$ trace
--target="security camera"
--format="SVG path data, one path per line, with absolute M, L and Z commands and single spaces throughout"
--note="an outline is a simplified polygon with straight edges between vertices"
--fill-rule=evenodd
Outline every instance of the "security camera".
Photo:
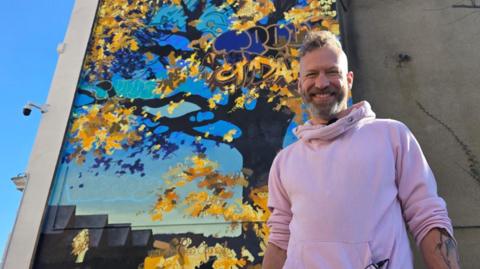
M 34 109 L 39 109 L 42 114 L 46 112 L 47 112 L 47 108 L 48 106 L 47 104 L 39 105 L 36 104 L 31 102 L 28 102 L 23 108 L 23 115 L 25 116 L 29 116 L 31 113 L 33 108 Z
M 29 116 L 31 113 L 32 109 L 29 105 L 25 105 L 27 106 L 24 106 L 23 111 L 23 115 L 25 116 Z

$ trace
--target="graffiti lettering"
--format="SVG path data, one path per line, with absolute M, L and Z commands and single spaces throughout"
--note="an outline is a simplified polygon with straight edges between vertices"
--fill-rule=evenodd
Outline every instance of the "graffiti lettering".
M 297 60 L 280 55 L 274 58 L 269 58 L 262 56 L 258 56 L 249 61 L 245 60 L 245 59 L 232 64 L 225 64 L 215 69 L 207 79 L 212 84 L 221 87 L 229 85 L 233 85 L 237 87 L 244 87 L 257 86 L 263 83 L 276 82 L 282 77 L 286 83 L 289 83 L 296 79 L 296 68 Z M 211 61 L 214 59 L 223 56 L 207 55 L 207 61 Z
M 298 61 L 296 58 L 296 51 L 300 45 L 304 36 L 310 29 L 310 25 L 276 24 L 265 26 L 257 26 L 242 32 L 229 31 L 222 34 L 214 41 L 213 51 L 205 56 L 202 61 L 202 65 L 209 68 L 210 72 L 206 72 L 207 81 L 212 85 L 222 88 L 235 87 L 255 87 L 277 82 L 283 78 L 283 83 L 290 83 L 296 79 Z M 269 55 L 277 55 L 274 57 Z
M 286 49 L 288 47 L 298 47 L 302 38 L 309 30 L 311 26 L 305 25 L 296 26 L 292 24 L 285 25 L 281 24 L 273 24 L 265 27 L 263 26 L 257 26 L 243 32 L 229 31 L 222 34 L 215 40 L 213 48 L 216 54 L 224 54 L 234 52 L 244 54 L 263 55 L 272 49 L 277 51 Z

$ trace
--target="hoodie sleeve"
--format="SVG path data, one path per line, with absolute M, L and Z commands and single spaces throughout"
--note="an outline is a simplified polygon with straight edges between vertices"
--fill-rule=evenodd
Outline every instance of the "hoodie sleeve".
M 285 250 L 287 249 L 290 235 L 289 225 L 292 217 L 290 200 L 280 178 L 278 162 L 278 155 L 273 162 L 269 175 L 268 186 L 268 207 L 271 213 L 266 225 L 270 228 L 269 239 L 269 243 L 272 243 Z
M 453 231 L 451 221 L 448 216 L 445 201 L 437 195 L 437 188 L 435 179 L 416 139 L 407 127 L 402 124 L 400 130 L 400 145 L 397 146 L 396 174 L 396 178 L 399 191 L 399 196 L 402 206 L 404 217 L 418 247 L 426 234 L 433 228 L 444 228 L 453 237 Z

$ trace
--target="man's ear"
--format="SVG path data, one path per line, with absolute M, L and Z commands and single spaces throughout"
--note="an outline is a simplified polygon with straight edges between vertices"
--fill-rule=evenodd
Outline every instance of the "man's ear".
M 351 90 L 353 85 L 354 75 L 355 74 L 351 71 L 349 71 L 346 76 L 349 90 Z

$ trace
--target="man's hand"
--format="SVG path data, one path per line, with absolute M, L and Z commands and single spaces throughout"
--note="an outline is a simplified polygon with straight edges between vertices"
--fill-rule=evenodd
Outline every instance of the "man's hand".
M 459 269 L 459 258 L 456 244 L 454 239 L 443 229 L 435 228 L 430 230 L 421 242 L 420 247 L 424 260 L 426 264 L 429 269 Z
M 282 268 L 285 262 L 287 255 L 286 256 L 286 251 L 279 247 L 271 243 L 268 243 L 265 253 L 262 266 L 262 269 L 278 269 Z

